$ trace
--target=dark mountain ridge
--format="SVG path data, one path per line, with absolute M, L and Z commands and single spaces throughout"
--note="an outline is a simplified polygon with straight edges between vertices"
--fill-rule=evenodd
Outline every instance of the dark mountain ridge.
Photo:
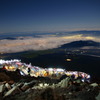
M 87 41 L 83 40 L 79 40 L 81 41 L 76 41 L 62 45 L 60 48 L 77 48 L 81 47 L 88 46 L 100 47 L 100 43 L 98 42 L 97 42 L 90 40 L 85 40 Z

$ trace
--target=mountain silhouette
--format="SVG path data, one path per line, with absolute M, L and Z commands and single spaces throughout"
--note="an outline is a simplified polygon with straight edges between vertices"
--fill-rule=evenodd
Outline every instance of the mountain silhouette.
M 81 41 L 76 41 L 62 45 L 60 48 L 76 48 L 80 47 L 89 46 L 100 47 L 100 43 L 98 42 L 97 42 L 90 40 L 85 40 L 87 41 L 79 40 Z

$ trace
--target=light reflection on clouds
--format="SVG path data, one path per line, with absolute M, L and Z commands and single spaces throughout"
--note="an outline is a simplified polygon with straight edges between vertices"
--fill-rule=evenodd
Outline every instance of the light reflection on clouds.
M 56 48 L 66 43 L 73 42 L 71 41 L 86 40 L 92 40 L 98 42 L 100 42 L 100 41 L 99 37 L 95 36 L 88 36 L 81 34 L 78 34 L 74 35 L 63 35 L 59 36 L 55 35 L 57 36 L 53 35 L 55 36 L 51 35 L 44 35 L 40 37 L 34 37 L 36 38 L 32 37 L 21 37 L 21 38 L 19 37 L 14 40 L 10 40 L 6 39 L 0 40 L 0 52 L 6 53 L 19 52 L 31 50 L 44 50 Z

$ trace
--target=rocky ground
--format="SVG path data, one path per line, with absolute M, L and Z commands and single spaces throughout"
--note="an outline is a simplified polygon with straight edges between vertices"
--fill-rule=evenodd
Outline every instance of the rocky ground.
M 33 77 L 25 76 L 24 77 L 19 74 L 19 72 L 11 72 L 1 71 L 0 74 L 0 100 L 100 100 L 100 84 L 97 82 L 92 82 L 88 83 L 86 82 L 82 82 L 80 79 L 74 80 L 70 77 L 66 77 L 64 76 L 58 80 L 48 78 L 44 78 L 40 77 L 36 78 Z

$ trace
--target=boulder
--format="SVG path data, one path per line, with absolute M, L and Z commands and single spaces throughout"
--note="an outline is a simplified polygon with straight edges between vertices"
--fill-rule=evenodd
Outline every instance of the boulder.
M 90 86 L 97 87 L 99 85 L 97 83 L 94 83 L 90 84 Z
M 56 85 L 59 87 L 65 88 L 63 87 L 68 87 L 68 86 L 70 79 L 69 77 L 68 77 L 64 79 Z
M 96 98 L 96 100 L 100 100 L 100 91 L 98 95 Z
M 28 89 L 32 87 L 36 84 L 37 81 L 33 80 L 33 81 L 26 83 L 24 83 L 24 84 L 21 88 L 22 91 L 26 91 Z
M 18 85 L 14 87 L 7 92 L 5 93 L 4 97 L 8 97 L 6 96 L 17 94 L 15 93 L 20 93 L 21 91 L 18 86 L 20 85 Z
M 31 87 L 29 85 L 25 85 L 20 88 L 22 89 L 20 90 L 25 91 Z
M 1 94 L 4 90 L 4 86 L 5 87 L 3 83 L 1 86 L 0 84 L 0 92 Z
M 5 86 L 9 91 L 11 88 L 11 86 L 7 83 L 6 82 Z

